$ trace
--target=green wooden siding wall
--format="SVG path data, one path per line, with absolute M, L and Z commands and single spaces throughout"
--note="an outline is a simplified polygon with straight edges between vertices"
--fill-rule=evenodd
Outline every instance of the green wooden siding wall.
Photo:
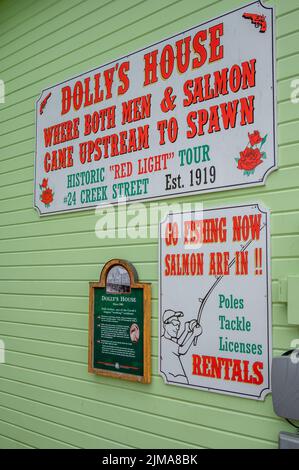
M 290 426 L 273 414 L 271 395 L 262 403 L 254 401 L 165 385 L 157 372 L 158 356 L 158 240 L 98 239 L 95 235 L 95 226 L 98 216 L 92 211 L 39 218 L 33 207 L 33 189 L 35 134 L 35 102 L 43 88 L 136 50 L 242 5 L 238 0 L 0 0 L 0 77 L 6 83 L 6 103 L 0 105 L 0 338 L 6 343 L 6 364 L 0 364 L 0 447 L 39 448 L 144 448 L 225 447 L 276 448 L 279 430 L 291 431 Z M 281 354 L 299 334 L 299 328 L 287 325 L 287 304 L 278 302 L 278 281 L 290 274 L 299 274 L 299 142 L 298 138 L 299 106 L 290 103 L 291 81 L 299 76 L 299 4 L 297 0 L 278 0 L 269 2 L 276 5 L 277 23 L 277 49 L 279 170 L 270 175 L 265 186 L 253 189 L 214 193 L 200 197 L 184 198 L 184 202 L 200 200 L 207 206 L 258 201 L 271 208 L 274 354 Z M 152 384 L 148 386 L 92 376 L 87 371 L 87 353 L 88 281 L 97 279 L 104 262 L 113 257 L 127 258 L 134 263 L 142 281 L 153 282 L 152 318 Z

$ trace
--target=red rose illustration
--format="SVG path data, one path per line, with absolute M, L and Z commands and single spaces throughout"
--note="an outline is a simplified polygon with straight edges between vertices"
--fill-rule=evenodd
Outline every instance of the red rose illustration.
M 253 146 L 259 144 L 262 140 L 261 136 L 260 135 L 259 131 L 256 130 L 251 134 L 248 133 L 249 141 L 251 146 Z
M 42 188 L 47 188 L 48 184 L 48 179 L 44 178 L 42 182 Z
M 255 149 L 247 147 L 246 148 L 243 152 L 240 152 L 240 157 L 241 157 L 238 161 L 238 169 L 244 170 L 246 171 L 250 171 L 256 168 L 258 165 L 262 163 L 262 155 L 259 149 Z
M 53 194 L 52 189 L 48 188 L 44 190 L 41 195 L 41 201 L 46 205 L 48 205 L 52 203 L 53 201 Z

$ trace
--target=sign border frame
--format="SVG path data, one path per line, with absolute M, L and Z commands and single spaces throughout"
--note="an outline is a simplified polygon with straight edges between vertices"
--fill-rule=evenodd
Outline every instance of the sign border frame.
M 106 263 L 102 269 L 99 282 L 89 282 L 89 313 L 88 336 L 88 372 L 101 376 L 117 378 L 125 380 L 147 384 L 151 383 L 151 283 L 138 283 L 137 272 L 132 264 L 126 260 L 118 259 L 112 259 Z M 109 270 L 116 265 L 121 266 L 129 272 L 130 280 L 130 284 L 131 288 L 143 289 L 143 375 L 141 376 L 120 372 L 94 368 L 93 362 L 94 340 L 94 296 L 96 288 L 106 288 L 106 280 Z
M 202 391 L 217 393 L 228 396 L 234 396 L 240 398 L 245 398 L 260 401 L 264 401 L 267 395 L 272 392 L 271 385 L 271 366 L 273 354 L 273 341 L 272 302 L 271 251 L 270 226 L 270 217 L 271 211 L 258 202 L 249 204 L 225 205 L 218 207 L 208 207 L 201 212 L 225 209 L 234 209 L 242 207 L 256 207 L 261 213 L 266 214 L 267 223 L 266 228 L 266 240 L 267 260 L 266 264 L 267 276 L 267 340 L 268 352 L 267 357 L 269 362 L 268 373 L 268 387 L 262 389 L 259 395 L 248 394 L 224 390 L 208 387 L 192 385 L 187 385 L 180 383 L 172 382 L 167 381 L 165 374 L 161 370 L 161 341 L 162 295 L 162 287 L 161 282 L 162 276 L 161 272 L 162 262 L 161 258 L 162 252 L 161 243 L 162 237 L 161 235 L 162 225 L 166 220 L 168 215 L 159 223 L 159 276 L 158 285 L 159 305 L 158 318 L 159 322 L 158 355 L 158 373 L 163 379 L 165 385 L 172 385 L 182 387 L 186 389 L 194 389 Z M 183 215 L 183 211 L 172 215 Z M 197 211 L 190 211 L 190 213 L 194 213 Z
M 265 186 L 268 176 L 278 168 L 277 155 L 278 157 L 277 122 L 277 92 L 276 69 L 276 25 L 275 6 L 264 5 L 262 0 L 256 0 L 256 1 L 245 4 L 238 8 L 226 12 L 202 23 L 194 25 L 169 37 L 163 39 L 108 62 L 64 80 L 42 90 L 35 104 L 35 144 L 34 167 L 34 178 L 33 207 L 41 217 L 66 213 L 71 213 L 95 209 L 108 207 L 112 205 L 115 206 L 131 203 L 150 202 L 162 200 L 166 200 L 179 197 L 193 197 L 202 194 L 207 194 L 238 189 Z M 122 201 L 117 200 L 84 207 L 74 208 L 68 208 L 61 210 L 41 213 L 36 203 L 37 199 L 37 185 L 36 180 L 37 164 L 37 137 L 38 105 L 44 93 L 59 85 L 61 85 L 89 73 L 112 64 L 117 61 L 120 61 L 138 53 L 160 44 L 165 41 L 170 40 L 182 34 L 187 33 L 195 28 L 201 27 L 219 19 L 246 8 L 258 4 L 266 10 L 271 10 L 272 48 L 272 67 L 273 119 L 273 133 L 274 153 L 273 157 L 274 165 L 268 168 L 268 170 L 264 173 L 263 178 L 256 182 L 246 182 L 234 185 L 224 186 L 214 188 L 191 191 L 187 191 L 177 194 L 162 194 L 154 197 L 133 199 L 127 198 Z

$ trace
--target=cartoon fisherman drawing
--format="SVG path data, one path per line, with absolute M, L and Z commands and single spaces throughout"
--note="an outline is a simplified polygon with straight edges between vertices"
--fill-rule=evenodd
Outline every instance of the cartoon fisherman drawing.
M 160 350 L 161 360 L 161 370 L 166 376 L 168 381 L 173 381 L 179 383 L 189 383 L 188 379 L 181 361 L 181 357 L 187 353 L 191 346 L 194 339 L 199 337 L 202 333 L 202 328 L 196 319 L 185 322 L 183 331 L 178 337 L 181 326 L 181 321 L 178 319 L 184 316 L 183 312 L 169 309 L 164 311 L 162 322 L 161 351 Z M 163 364 L 163 358 L 165 358 L 165 364 Z

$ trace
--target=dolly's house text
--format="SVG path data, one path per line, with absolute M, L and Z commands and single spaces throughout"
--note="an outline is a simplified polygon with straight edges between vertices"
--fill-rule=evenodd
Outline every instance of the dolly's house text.
M 265 34 L 260 34 L 243 18 L 241 9 L 202 27 L 197 27 L 185 33 L 61 84 L 44 92 L 37 108 L 37 160 L 36 203 L 41 212 L 83 208 L 117 201 L 122 198 L 139 200 L 260 183 L 268 171 L 275 166 L 273 119 L 273 76 L 264 70 L 272 70 L 272 32 L 270 27 Z M 250 8 L 261 8 L 259 4 Z

